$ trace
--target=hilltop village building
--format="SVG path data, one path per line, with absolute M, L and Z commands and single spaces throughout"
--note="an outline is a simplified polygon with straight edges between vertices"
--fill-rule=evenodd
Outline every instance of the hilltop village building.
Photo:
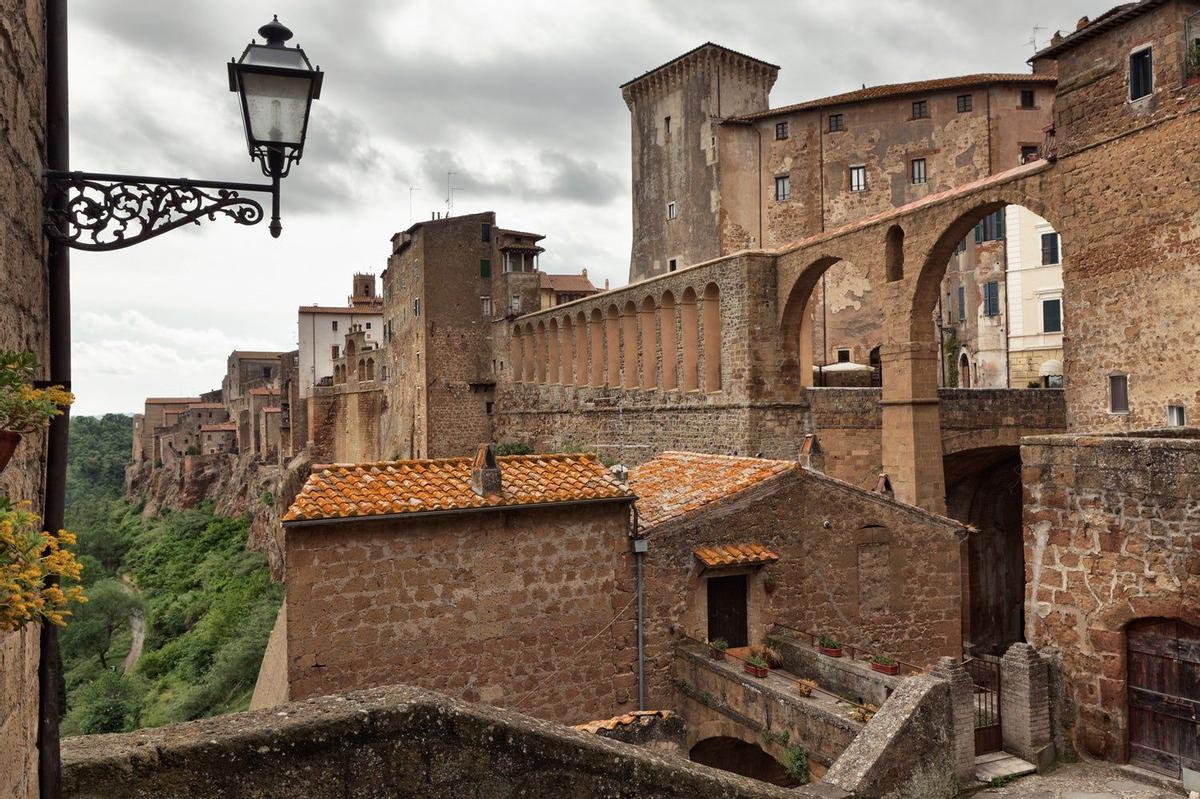
M 345 307 L 313 305 L 300 307 L 298 311 L 299 397 L 306 399 L 312 395 L 314 385 L 332 385 L 334 373 L 334 362 L 345 354 L 345 336 L 357 326 L 363 329 L 366 341 L 375 346 L 381 341 L 383 329 L 382 298 L 377 295 L 375 274 L 358 273 L 353 276 L 353 289 Z
M 656 704 L 679 711 L 690 757 L 731 769 L 763 753 L 780 760 L 799 744 L 833 796 L 913 795 L 916 783 L 943 792 L 974 777 L 975 757 L 1002 749 L 1037 765 L 1077 753 L 1151 770 L 1180 784 L 1199 773 L 1200 561 L 1197 548 L 1200 432 L 1188 425 L 1200 400 L 1200 320 L 1193 307 L 1200 275 L 1200 206 L 1187 167 L 1200 162 L 1198 0 L 1142 0 L 1081 22 L 1032 59 L 1033 74 L 972 76 L 869 89 L 776 110 L 767 103 L 775 66 L 708 44 L 622 87 L 634 119 L 634 242 L 629 286 L 544 305 L 540 235 L 497 230 L 493 213 L 429 220 L 395 236 L 385 277 L 382 367 L 360 329 L 332 368 L 354 403 L 329 403 L 309 439 L 316 464 L 285 520 L 287 604 L 268 646 L 256 705 L 399 680 L 568 722 Z M 703 649 L 711 638 L 779 649 L 783 666 L 760 682 Z M 858 657 L 836 658 L 812 646 L 822 632 L 862 651 L 933 668 L 921 676 L 878 678 Z M 800 701 L 787 675 L 811 677 L 842 701 L 883 705 L 869 725 Z M 590 450 L 633 468 L 606 473 L 592 455 L 465 456 L 484 440 L 541 451 Z M 320 456 L 350 434 L 376 437 L 377 455 L 340 463 Z M 169 402 L 142 415 L 138 448 L 171 415 Z M 829 385 L 842 348 L 851 350 L 843 374 L 854 386 Z M 479 728 L 505 731 L 510 717 L 495 714 Z M 476 598 L 479 574 L 503 590 Z M 554 626 L 559 618 L 578 618 L 592 633 Z M 602 505 L 615 517 L 596 520 L 578 509 Z

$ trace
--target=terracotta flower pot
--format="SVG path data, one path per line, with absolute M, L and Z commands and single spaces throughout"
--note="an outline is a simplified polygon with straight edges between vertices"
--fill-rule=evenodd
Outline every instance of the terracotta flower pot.
M 897 676 L 899 673 L 899 664 L 886 665 L 871 661 L 871 668 L 875 671 L 892 676 Z
M 726 651 L 709 647 L 709 653 L 710 657 L 714 660 L 725 660 Z
M 21 434 L 12 431 L 4 430 L 0 430 L 0 471 L 3 471 L 11 459 L 22 438 Z
M 744 663 L 744 671 L 758 678 L 766 678 L 770 670 L 769 667 L 759 667 L 747 662 L 748 663 Z
M 843 655 L 843 651 L 841 647 L 834 648 L 830 648 L 822 646 L 818 646 L 819 650 L 824 655 L 834 658 L 841 658 Z

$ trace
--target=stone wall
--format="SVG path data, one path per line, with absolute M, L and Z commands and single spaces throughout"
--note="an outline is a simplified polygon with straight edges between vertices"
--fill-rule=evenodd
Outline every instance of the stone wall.
M 330 387 L 316 386 L 307 401 L 312 410 L 312 417 L 315 422 L 310 433 L 313 440 L 312 459 L 317 462 L 336 463 L 374 462 L 382 459 L 381 440 L 381 426 L 385 403 L 384 391 L 374 381 L 364 383 L 361 387 L 356 383 Z
M 627 502 L 597 503 L 587 507 L 517 509 L 312 525 L 286 524 L 288 695 L 294 699 L 359 688 L 403 682 L 568 723 L 579 723 L 636 708 L 633 564 L 628 549 L 629 506 Z
M 45 14 L 42 0 L 0 0 L 0 117 L 0 233 L 0 349 L 31 350 L 43 365 L 43 378 L 47 359 L 46 248 L 42 230 L 42 172 L 45 167 L 45 84 Z M 36 743 L 38 703 L 39 628 L 35 624 L 17 633 L 0 633 L 0 752 L 0 795 L 21 799 L 35 797 L 38 791 Z M 16 500 L 30 500 L 39 513 L 43 504 L 43 477 L 45 469 L 45 441 L 43 435 L 27 435 L 0 479 L 0 492 Z
M 1076 713 L 1074 734 L 1076 746 L 1093 756 L 1121 760 L 1126 756 L 1127 728 L 1125 668 L 1126 656 L 1125 626 L 1137 619 L 1157 617 L 1200 623 L 1200 430 L 1161 430 L 1157 435 L 1061 436 L 1029 438 L 1022 448 L 1027 606 L 1026 636 L 1031 645 L 1059 650 L 1066 694 Z
M 311 799 L 439 799 L 450 796 L 524 799 L 775 799 L 810 795 L 839 796 L 809 788 L 786 790 L 587 733 L 492 708 L 469 705 L 415 688 L 396 686 L 299 702 L 281 707 L 129 733 L 66 739 L 63 743 L 64 796 L 69 799 L 286 799 L 301 796 Z
M 940 656 L 960 653 L 959 538 L 962 529 L 957 523 L 889 500 L 813 472 L 798 469 L 725 500 L 649 529 L 645 572 L 648 703 L 652 706 L 668 705 L 673 687 L 668 681 L 675 637 L 682 634 L 701 640 L 707 637 L 706 577 L 692 552 L 699 546 L 756 542 L 779 554 L 779 561 L 748 575 L 748 623 L 751 643 L 762 643 L 773 623 L 833 634 L 845 641 L 925 665 Z

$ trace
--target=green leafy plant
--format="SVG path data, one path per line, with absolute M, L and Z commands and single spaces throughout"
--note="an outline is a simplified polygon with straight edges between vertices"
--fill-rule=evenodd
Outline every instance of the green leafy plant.
M 769 665 L 765 658 L 759 655 L 752 655 L 748 657 L 746 662 L 752 666 L 760 669 L 765 668 L 769 668 Z
M 526 444 L 511 442 L 505 442 L 494 445 L 493 451 L 498 456 L 521 455 L 527 455 L 534 454 L 534 448 Z
M 198 456 L 200 453 L 200 448 L 196 445 L 191 445 L 186 448 L 185 454 L 189 456 Z
M 891 667 L 896 665 L 897 661 L 892 657 L 882 654 L 876 654 L 872 656 L 872 662 L 882 666 Z
M 810 775 L 808 763 L 808 752 L 800 745 L 785 746 L 782 761 L 782 765 L 786 773 L 799 785 L 804 785 L 810 783 Z
M 1200 39 L 1195 39 L 1190 44 L 1187 55 L 1186 62 L 1188 76 L 1193 78 L 1200 77 Z
M 28 502 L 12 506 L 6 500 L 0 503 L 0 632 L 12 632 L 32 621 L 43 620 L 57 626 L 66 626 L 66 618 L 72 615 L 69 605 L 88 601 L 78 583 L 83 568 L 70 548 L 76 543 L 75 535 L 61 529 L 56 535 L 41 530 L 41 519 L 29 510 Z M 60 577 L 64 585 L 46 585 L 45 578 L 52 575 Z
M 72 404 L 74 400 L 73 395 L 59 386 L 37 389 L 33 387 L 33 380 L 38 368 L 36 357 L 30 352 L 0 351 L 0 429 L 18 433 L 28 433 L 45 429 L 53 418 L 63 413 L 63 408 Z
M 718 651 L 723 652 L 728 649 L 728 642 L 722 638 L 718 638 L 708 641 L 709 648 Z
M 269 507 L 273 505 L 275 500 L 273 493 L 268 490 L 265 490 L 260 497 L 260 501 L 262 505 Z
M 841 649 L 841 643 L 831 635 L 826 633 L 822 633 L 819 638 L 819 643 L 820 647 L 828 649 Z

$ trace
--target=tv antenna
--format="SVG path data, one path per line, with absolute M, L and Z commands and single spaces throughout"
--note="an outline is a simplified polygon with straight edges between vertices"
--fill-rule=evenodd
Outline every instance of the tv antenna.
M 1047 29 L 1042 26 L 1034 25 L 1032 29 L 1032 35 L 1030 40 L 1025 43 L 1031 46 L 1035 53 L 1038 51 L 1037 37 L 1039 32 Z
M 453 207 L 453 192 L 456 191 L 462 190 L 462 187 L 452 187 L 451 182 L 452 176 L 459 173 L 448 171 L 447 173 L 446 216 L 450 217 Z
M 413 221 L 413 194 L 415 191 L 419 191 L 423 190 L 419 187 L 412 187 L 411 185 L 408 189 L 409 193 L 410 218 L 409 220 L 410 226 Z

